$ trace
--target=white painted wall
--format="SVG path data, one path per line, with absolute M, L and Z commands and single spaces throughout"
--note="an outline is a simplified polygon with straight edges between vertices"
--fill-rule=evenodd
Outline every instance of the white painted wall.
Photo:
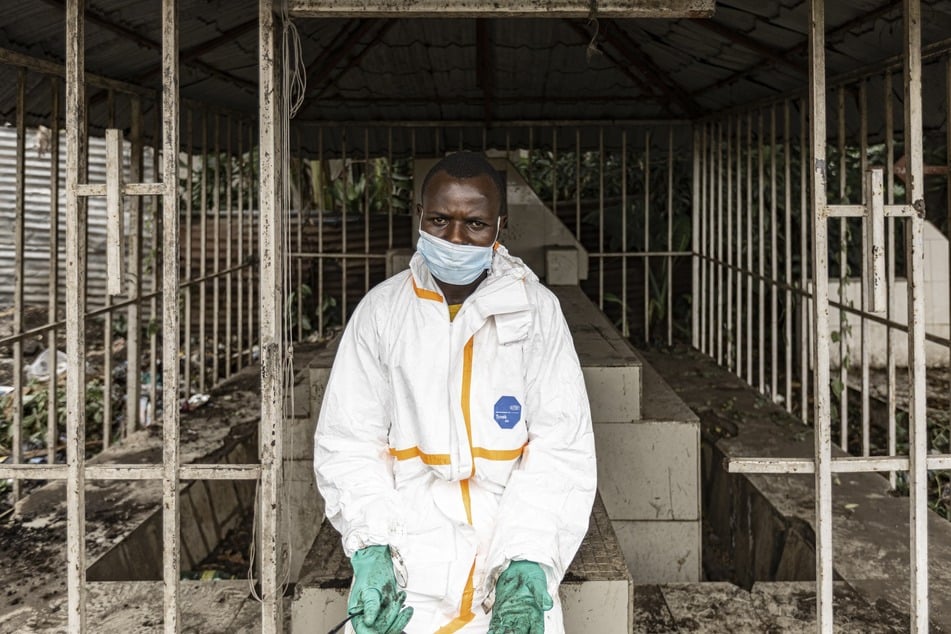
M 925 284 L 925 321 L 927 333 L 948 339 L 951 330 L 951 300 L 949 294 L 951 275 L 949 271 L 949 241 L 932 223 L 926 222 L 924 230 Z M 867 331 L 865 355 L 869 358 L 870 367 L 885 367 L 887 359 L 887 331 L 885 326 L 866 320 L 864 326 Z M 908 323 L 908 287 L 906 279 L 896 279 L 891 291 L 891 321 L 904 325 Z M 848 354 L 854 366 L 860 362 L 862 352 L 861 317 L 846 312 L 845 317 L 852 330 L 847 335 Z M 949 347 L 926 341 L 926 358 L 928 366 L 947 366 L 949 362 Z M 897 366 L 908 366 L 907 335 L 902 331 L 892 330 L 893 350 Z M 845 304 L 861 308 L 861 283 L 859 278 L 851 278 L 845 286 Z M 830 306 L 829 324 L 832 332 L 840 331 L 840 309 Z M 830 279 L 829 290 L 831 301 L 839 301 L 839 279 Z M 839 343 L 832 343 L 831 358 L 834 366 L 839 366 Z

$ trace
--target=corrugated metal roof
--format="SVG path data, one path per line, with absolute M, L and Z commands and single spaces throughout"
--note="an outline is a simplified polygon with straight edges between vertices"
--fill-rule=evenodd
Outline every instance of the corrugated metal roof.
M 584 20 L 544 19 L 370 19 L 320 18 L 296 20 L 309 77 L 307 98 L 299 119 L 312 121 L 465 120 L 475 123 L 520 120 L 685 118 L 715 112 L 806 87 L 807 3 L 803 0 L 731 0 L 718 2 L 712 19 L 653 19 L 599 20 L 595 42 L 603 54 L 588 57 L 587 49 L 596 27 Z M 182 97 L 253 114 L 258 110 L 256 0 L 181 2 Z M 160 3 L 152 0 L 92 0 L 87 3 L 86 64 L 90 72 L 154 88 L 159 80 Z M 828 76 L 835 76 L 897 55 L 902 47 L 900 0 L 831 0 L 826 3 Z M 64 49 L 63 0 L 3 0 L 0 46 L 61 62 Z M 926 46 L 943 41 L 951 35 L 951 4 L 945 0 L 923 0 L 922 37 Z M 49 90 L 39 75 L 31 72 L 28 85 L 30 123 L 40 123 L 48 114 Z M 16 85 L 14 68 L 0 64 L 0 118 L 12 119 Z M 926 82 L 926 125 L 942 125 L 946 95 L 930 93 Z M 97 90 L 89 89 L 95 100 L 90 119 L 94 129 L 105 126 L 109 115 Z M 121 100 L 115 108 L 121 128 L 128 109 Z

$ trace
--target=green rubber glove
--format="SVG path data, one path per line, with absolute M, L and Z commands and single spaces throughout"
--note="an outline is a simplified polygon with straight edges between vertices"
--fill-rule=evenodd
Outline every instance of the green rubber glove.
M 406 593 L 398 590 L 391 557 L 388 546 L 370 546 L 355 552 L 351 559 L 354 576 L 348 603 L 348 614 L 356 615 L 351 622 L 357 634 L 400 634 L 413 615 L 413 607 L 404 607 Z
M 496 594 L 488 634 L 544 634 L 544 612 L 553 608 L 553 601 L 547 591 L 547 579 L 544 571 L 539 564 L 529 561 L 512 561 L 506 570 L 501 573 L 496 583 Z

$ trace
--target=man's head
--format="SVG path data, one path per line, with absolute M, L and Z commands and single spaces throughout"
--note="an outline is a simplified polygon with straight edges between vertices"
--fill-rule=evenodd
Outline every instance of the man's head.
M 421 191 L 422 203 L 418 207 L 421 230 L 454 243 L 488 247 L 495 241 L 499 227 L 504 226 L 506 214 L 504 208 L 504 184 L 501 177 L 482 154 L 468 152 L 458 152 L 442 159 L 426 174 Z

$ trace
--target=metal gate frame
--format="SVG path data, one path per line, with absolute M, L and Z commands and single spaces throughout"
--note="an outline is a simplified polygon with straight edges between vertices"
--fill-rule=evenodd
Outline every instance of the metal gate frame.
M 825 0 L 810 0 L 809 17 L 809 120 L 812 140 L 811 175 L 814 290 L 813 313 L 815 328 L 813 342 L 815 394 L 814 409 L 815 443 L 813 459 L 777 458 L 733 458 L 727 466 L 731 473 L 788 474 L 813 472 L 815 479 L 817 631 L 830 634 L 833 630 L 832 473 L 908 471 L 910 495 L 910 630 L 916 634 L 928 631 L 928 540 L 927 471 L 951 468 L 951 455 L 927 455 L 923 231 L 924 223 L 921 12 L 920 0 L 903 0 L 903 64 L 906 155 L 909 159 L 906 205 L 884 204 L 881 194 L 881 171 L 864 174 L 867 192 L 864 205 L 827 205 L 826 122 Z M 871 241 L 876 244 L 886 217 L 906 219 L 909 321 L 908 340 L 911 389 L 908 456 L 860 457 L 832 458 L 832 440 L 830 394 L 830 365 L 828 227 L 829 218 L 863 217 L 863 235 L 874 236 Z M 875 270 L 865 272 L 869 280 L 873 302 L 868 312 L 885 310 L 874 302 L 879 284 L 883 284 L 884 259 L 871 257 L 867 261 Z

